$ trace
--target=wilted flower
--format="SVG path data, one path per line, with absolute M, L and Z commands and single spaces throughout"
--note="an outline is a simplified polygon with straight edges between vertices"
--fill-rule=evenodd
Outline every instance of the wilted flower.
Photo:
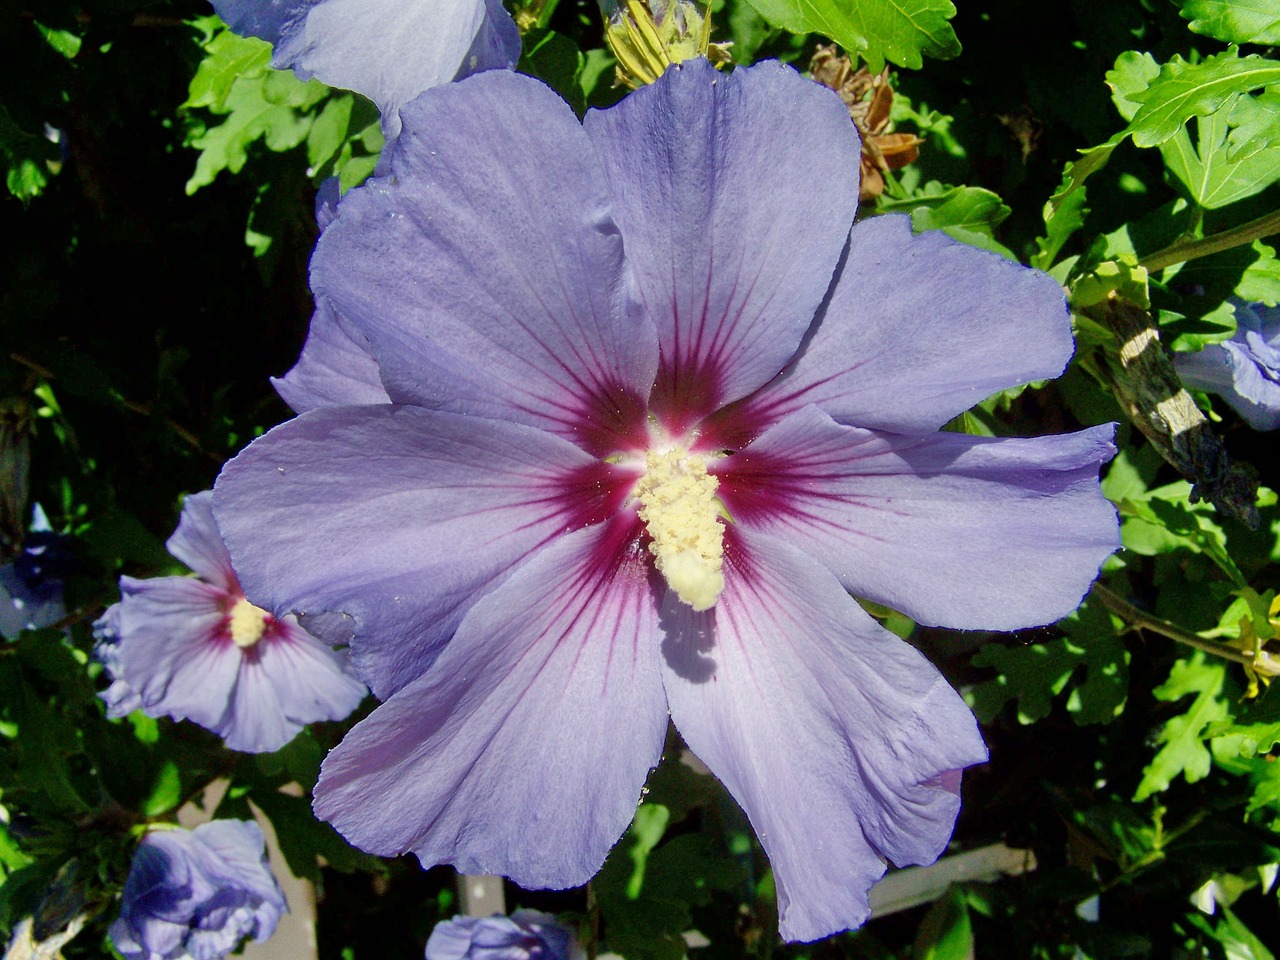
M 552 915 L 532 910 L 519 910 L 507 917 L 499 915 L 483 918 L 459 916 L 436 925 L 426 944 L 425 960 L 578 960 L 585 956 L 572 931 Z
M 126 960 L 216 960 L 233 952 L 247 936 L 259 942 L 269 939 L 287 907 L 282 892 L 267 863 L 263 831 L 252 821 L 216 820 L 189 831 L 175 828 L 149 832 L 140 842 L 124 887 L 120 917 L 110 926 L 109 937 Z
M 662 752 L 669 712 L 691 749 L 720 777 L 748 814 L 774 866 L 783 936 L 810 940 L 860 923 L 884 863 L 930 863 L 946 845 L 958 811 L 960 770 L 986 758 L 973 716 L 935 667 L 863 612 L 850 591 L 934 625 L 1004 629 L 1052 621 L 1073 609 L 1118 539 L 1115 512 L 1099 492 L 1097 469 L 1112 453 L 1111 427 L 1036 439 L 978 438 L 937 428 L 995 390 L 1060 374 L 1073 350 L 1067 308 L 1054 279 L 935 233 L 914 236 L 904 216 L 853 223 L 859 143 L 839 98 L 773 62 L 725 75 L 694 59 L 582 124 L 550 90 L 530 78 L 498 71 L 429 92 L 408 106 L 387 175 L 349 193 L 314 254 L 312 283 L 369 343 L 391 404 L 316 408 L 270 431 L 225 467 L 215 490 L 219 521 L 250 592 L 280 610 L 341 612 L 350 618 L 354 663 L 384 703 L 326 758 L 315 809 L 360 847 L 509 877 L 524 887 L 567 887 L 589 880 L 633 817 L 645 777 Z
M 14 640 L 23 630 L 34 630 L 53 625 L 66 615 L 64 603 L 64 578 L 75 561 L 69 546 L 69 538 L 52 530 L 42 509 L 38 504 L 34 511 L 34 521 L 17 556 L 9 563 L 0 564 L 0 636 Z
M 236 32 L 268 40 L 274 48 L 273 67 L 293 70 L 304 79 L 315 77 L 329 85 L 355 91 L 373 100 L 382 112 L 384 130 L 390 138 L 400 131 L 399 108 L 424 90 L 488 69 L 514 67 L 520 55 L 520 37 L 516 25 L 499 0 L 254 0 L 211 0 L 215 10 Z
M 913 134 L 893 131 L 891 116 L 893 93 L 887 66 L 878 74 L 872 75 L 865 66 L 854 70 L 850 56 L 840 54 L 834 45 L 824 46 L 819 45 L 808 67 L 815 81 L 836 91 L 845 103 L 861 138 L 860 194 L 861 200 L 870 200 L 882 195 L 885 185 L 883 172 L 899 169 L 917 160 L 921 140 Z
M 1269 308 L 1260 303 L 1248 304 L 1236 300 L 1234 304 L 1237 327 L 1235 334 L 1226 341 L 1208 346 L 1196 353 L 1179 353 L 1174 356 L 1175 367 L 1184 384 L 1190 388 L 1203 390 L 1219 395 L 1254 429 L 1264 431 L 1280 429 L 1280 307 Z
M 143 580 L 121 577 L 122 601 L 110 607 L 94 627 L 99 640 L 97 652 L 114 683 L 103 695 L 110 716 L 120 716 L 140 707 L 149 715 L 189 719 L 221 735 L 231 749 L 253 752 L 273 751 L 284 745 L 308 722 L 344 719 L 361 701 L 366 688 L 350 674 L 347 657 L 305 631 L 292 615 L 278 617 L 246 600 L 212 516 L 210 491 L 187 497 L 179 526 L 167 544 L 168 551 L 195 571 L 200 578 L 166 577 Z

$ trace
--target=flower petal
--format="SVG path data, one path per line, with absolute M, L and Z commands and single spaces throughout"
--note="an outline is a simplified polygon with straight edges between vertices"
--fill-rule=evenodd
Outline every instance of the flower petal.
M 609 110 L 589 113 L 584 125 L 604 162 L 639 295 L 657 325 L 662 346 L 662 369 L 654 402 L 679 433 L 686 423 L 758 388 L 775 375 L 797 348 L 827 290 L 857 206 L 858 136 L 840 99 L 831 92 L 772 61 L 723 75 L 699 58 L 671 67 L 656 84 L 638 90 Z
M 392 400 L 521 422 L 555 431 L 601 453 L 614 452 L 624 436 L 636 447 L 644 442 L 644 408 L 657 365 L 656 332 L 624 298 L 624 248 L 594 151 L 569 107 L 544 85 L 528 77 L 495 71 L 432 91 L 404 109 L 406 128 L 391 154 L 390 173 L 348 193 L 319 242 L 312 266 L 312 286 L 369 339 Z
M 307 724 L 324 720 L 343 720 L 359 705 L 367 690 L 350 672 L 348 656 L 332 649 L 289 620 L 274 620 L 261 641 L 245 654 L 227 715 L 219 731 L 229 748 L 250 752 L 272 752 L 285 745 Z
M 283 400 L 298 414 L 322 406 L 378 404 L 390 402 L 378 374 L 378 366 L 367 340 L 338 315 L 324 298 L 318 298 L 306 341 L 298 361 L 282 378 L 271 378 L 272 384 Z
M 313 76 L 330 85 L 353 90 L 373 99 L 382 112 L 384 128 L 391 137 L 399 131 L 399 108 L 425 90 L 482 70 L 514 67 L 520 52 L 519 31 L 499 0 L 274 0 L 213 0 L 215 9 L 237 33 L 261 37 L 275 46 L 274 67 L 294 70 L 305 79 Z
M 413 850 L 426 866 L 450 862 L 461 872 L 503 874 L 526 888 L 574 886 L 588 881 L 633 817 L 646 774 L 659 758 L 667 721 L 657 658 L 657 614 L 648 561 L 638 543 L 638 522 L 633 514 L 569 534 L 537 554 L 503 585 L 475 605 L 433 667 L 363 720 L 325 760 L 316 790 L 315 811 L 359 847 L 384 856 Z
M 812 940 L 861 924 L 868 914 L 867 890 L 883 873 L 885 856 L 900 866 L 933 862 L 948 842 L 959 807 L 957 770 L 987 759 L 974 717 L 936 669 L 917 651 L 878 625 L 848 596 L 828 570 L 805 553 L 772 536 L 736 526 L 727 538 L 725 591 L 713 609 L 699 615 L 669 594 L 662 607 L 664 682 L 673 719 L 691 749 L 717 775 L 743 807 L 771 860 L 777 884 L 781 935 L 788 940 Z
M 597 462 L 570 443 L 536 428 L 436 411 L 388 406 L 318 408 L 278 427 L 254 443 L 224 468 L 216 488 L 218 514 L 249 598 L 280 616 L 291 611 L 311 623 L 306 615 L 341 612 L 351 617 L 356 670 L 384 700 L 426 669 L 472 604 L 534 549 L 565 531 L 598 521 L 620 506 L 634 480 L 624 469 Z
M 167 542 L 166 547 L 171 554 L 202 578 L 226 591 L 235 591 L 238 587 L 232 564 L 212 512 L 212 490 L 186 496 L 178 526 Z
M 720 426 L 725 445 L 740 446 L 773 422 L 809 403 L 816 404 L 836 419 L 859 426 L 901 432 L 932 430 L 999 390 L 1040 379 L 1056 377 L 1063 371 L 1074 349 L 1068 311 L 1060 285 L 1048 275 L 955 241 L 936 230 L 913 235 L 906 215 L 884 215 L 856 223 L 824 313 L 799 355 L 776 380 L 725 416 L 733 423 Z
M 152 716 L 170 715 L 176 719 L 188 719 L 216 732 L 226 712 L 241 660 L 240 650 L 223 634 L 228 604 L 227 592 L 211 584 L 184 577 L 170 577 L 141 580 L 124 577 L 120 579 L 123 597 L 118 617 L 121 640 L 118 649 L 120 678 L 142 698 L 144 712 Z
M 1115 508 L 1100 493 L 1098 470 L 1114 453 L 1112 424 L 1062 436 L 992 439 L 949 433 L 907 437 L 842 426 L 813 406 L 778 423 L 742 452 L 717 463 L 721 498 L 738 524 L 775 533 L 824 562 L 851 592 L 898 609 L 922 623 L 968 629 L 1013 629 L 1054 621 L 1077 607 L 1104 559 L 1120 546 Z

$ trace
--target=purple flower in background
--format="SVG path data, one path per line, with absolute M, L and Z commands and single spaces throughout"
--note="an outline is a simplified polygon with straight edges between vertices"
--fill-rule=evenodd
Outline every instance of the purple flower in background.
M 499 915 L 483 918 L 460 916 L 438 923 L 427 941 L 424 960 L 578 960 L 585 956 L 572 931 L 552 915 L 532 910 L 519 910 L 507 917 Z
M 1280 429 L 1280 308 L 1234 301 L 1237 330 L 1229 340 L 1208 346 L 1196 353 L 1179 353 L 1174 356 L 1175 367 L 1188 388 L 1204 390 L 1219 395 L 1255 430 L 1266 431 Z
M 274 751 L 284 745 L 308 722 L 344 719 L 362 700 L 366 688 L 351 675 L 347 657 L 302 629 L 293 616 L 278 617 L 245 599 L 212 516 L 210 491 L 186 497 L 180 524 L 167 544 L 168 551 L 195 571 L 200 578 L 166 577 L 143 580 L 121 577 L 122 601 L 110 607 L 94 627 L 99 637 L 97 652 L 114 683 L 103 695 L 110 716 L 121 716 L 140 706 L 148 715 L 189 719 L 219 734 L 232 749 L 254 752 Z
M 293 70 L 304 79 L 315 77 L 329 85 L 355 91 L 375 101 L 382 113 L 384 131 L 393 138 L 400 129 L 399 108 L 425 90 L 484 70 L 514 67 L 520 55 L 520 32 L 500 0 L 211 0 L 215 11 L 238 33 L 266 39 L 274 48 L 273 67 Z
M 64 578 L 74 564 L 69 537 L 53 532 L 42 508 L 38 504 L 34 509 L 33 523 L 23 542 L 22 550 L 11 562 L 0 565 L 0 636 L 14 640 L 25 630 L 34 630 L 53 625 L 65 616 L 64 593 Z
M 1116 513 L 1099 492 L 1097 469 L 1113 452 L 1110 427 L 1035 439 L 990 439 L 937 431 L 949 419 L 1000 388 L 1060 374 L 1073 350 L 1067 310 L 1055 280 L 933 232 L 913 237 L 907 217 L 879 217 L 853 226 L 860 144 L 838 97 L 773 62 L 720 75 L 697 59 L 581 123 L 549 89 L 528 77 L 497 71 L 428 92 L 404 109 L 405 130 L 389 154 L 389 174 L 350 192 L 316 248 L 312 284 L 368 343 L 391 404 L 315 408 L 261 437 L 224 469 L 216 488 L 218 518 L 246 584 L 275 608 L 349 616 L 354 664 L 384 703 L 326 758 L 315 809 L 361 848 L 510 877 L 524 887 L 569 887 L 587 881 L 631 820 L 647 773 L 660 756 L 669 718 L 745 809 L 774 865 L 783 936 L 808 941 L 862 922 L 885 863 L 931 863 L 947 845 L 958 810 L 960 771 L 987 756 L 972 714 L 928 660 L 866 615 L 849 592 L 901 610 L 924 624 L 1001 630 L 1051 621 L 1073 610 L 1118 539 Z
M 282 913 L 287 909 L 284 896 L 267 863 L 263 833 L 255 822 L 234 820 L 216 820 L 189 831 L 175 828 L 147 833 L 138 846 L 123 892 L 120 917 L 110 926 L 109 937 L 126 960 L 216 960 L 233 952 L 246 937 L 265 942 L 273 933 Z

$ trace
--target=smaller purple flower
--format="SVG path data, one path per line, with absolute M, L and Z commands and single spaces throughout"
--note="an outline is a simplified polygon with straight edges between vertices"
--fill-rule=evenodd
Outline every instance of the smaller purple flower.
M 239 34 L 266 39 L 274 48 L 273 67 L 293 70 L 304 79 L 314 77 L 330 85 L 355 91 L 373 100 L 382 112 L 383 128 L 389 139 L 400 131 L 399 108 L 429 88 L 490 69 L 515 67 L 522 46 L 516 24 L 499 0 L 259 0 L 212 0 L 215 11 Z
M 244 595 L 212 515 L 209 491 L 187 497 L 179 526 L 166 545 L 170 553 L 193 569 L 199 577 L 121 578 L 122 598 L 94 625 L 99 642 L 96 652 L 114 683 L 103 695 L 110 716 L 121 716 L 139 707 L 149 715 L 191 720 L 221 735 L 230 749 L 266 753 L 280 748 L 310 722 L 344 719 L 362 700 L 366 688 L 351 673 L 347 656 L 311 635 L 291 616 L 280 617 L 251 603 Z
M 1196 353 L 1177 354 L 1174 358 L 1176 368 L 1185 386 L 1219 395 L 1254 429 L 1264 431 L 1280 429 L 1280 307 L 1269 308 L 1259 303 L 1249 304 L 1235 302 L 1237 331 L 1230 340 L 1208 346 Z
M 74 564 L 74 557 L 69 547 L 69 537 L 53 532 L 42 509 L 37 505 L 34 511 L 34 522 L 24 541 L 21 552 L 10 562 L 0 565 L 0 635 L 7 639 L 15 639 L 25 630 L 35 630 L 50 626 L 63 618 L 66 612 L 63 599 L 64 577 Z
M 120 917 L 110 926 L 109 937 L 126 960 L 217 960 L 236 950 L 247 936 L 261 943 L 273 934 L 282 913 L 287 909 L 284 896 L 267 863 L 263 832 L 253 821 L 217 820 L 188 831 L 176 828 L 147 833 L 137 848 L 123 892 Z
M 427 941 L 424 960 L 581 960 L 585 955 L 572 931 L 552 915 L 532 910 L 519 910 L 509 916 L 496 915 L 484 918 L 457 916 L 436 926 Z

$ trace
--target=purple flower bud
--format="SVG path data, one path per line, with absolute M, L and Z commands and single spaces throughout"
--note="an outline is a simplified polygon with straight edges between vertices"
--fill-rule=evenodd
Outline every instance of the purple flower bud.
M 532 910 L 520 910 L 508 917 L 499 915 L 485 918 L 457 916 L 436 926 L 427 942 L 425 960 L 578 960 L 584 955 L 572 931 L 552 915 Z
M 150 833 L 139 843 L 124 889 L 120 917 L 110 926 L 109 935 L 117 950 L 128 960 L 217 960 L 234 951 L 247 936 L 263 942 L 273 934 L 282 912 L 287 909 L 284 896 L 267 863 L 264 837 L 258 825 L 252 821 L 217 820 L 192 830 L 174 829 Z

